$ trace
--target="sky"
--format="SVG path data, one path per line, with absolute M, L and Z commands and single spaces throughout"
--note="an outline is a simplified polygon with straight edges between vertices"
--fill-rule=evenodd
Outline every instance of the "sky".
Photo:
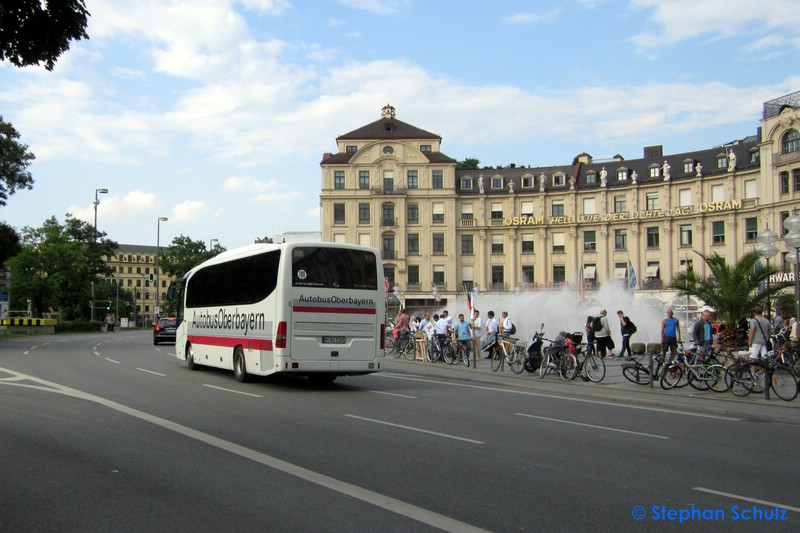
M 714 147 L 755 134 L 765 101 L 800 90 L 800 13 L 795 0 L 565 0 L 561 1 L 375 0 L 87 0 L 90 39 L 72 43 L 50 72 L 41 67 L 18 68 L 0 62 L 0 115 L 15 128 L 36 159 L 29 169 L 35 181 L 33 189 L 16 192 L 0 210 L 0 219 L 17 228 L 40 226 L 52 216 L 63 222 L 67 213 L 93 224 L 96 193 L 98 230 L 120 244 L 167 245 L 178 235 L 231 249 L 286 232 L 320 231 L 319 200 L 322 154 L 336 151 L 335 138 L 379 119 L 383 105 L 395 106 L 398 119 L 443 137 L 442 152 L 458 160 L 477 158 L 483 166 L 568 164 L 583 151 L 600 160 L 619 154 L 628 159 L 641 158 L 643 146 L 662 145 L 666 155 Z

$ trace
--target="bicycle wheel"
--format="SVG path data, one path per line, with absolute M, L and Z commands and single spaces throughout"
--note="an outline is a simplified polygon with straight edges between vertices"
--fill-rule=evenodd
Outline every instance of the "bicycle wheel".
M 559 366 L 559 375 L 563 380 L 568 381 L 575 379 L 578 369 L 577 360 L 574 354 L 567 352 L 562 355 Z
M 469 349 L 463 347 L 459 350 L 460 358 L 461 356 L 461 361 L 465 366 L 469 367 L 470 365 L 470 353 Z
M 434 340 L 429 344 L 427 357 L 429 362 L 434 363 L 440 360 L 442 355 L 438 343 Z
M 395 339 L 390 335 L 392 334 L 387 334 L 385 337 L 384 344 L 384 348 L 385 354 L 389 354 L 393 353 L 395 349 L 395 345 L 394 343 Z
M 443 349 L 443 358 L 444 362 L 451 365 L 455 362 L 456 358 L 456 351 L 452 344 L 447 344 Z
M 405 358 L 412 361 L 416 359 L 416 350 L 415 343 L 413 340 L 409 340 L 404 344 L 403 354 Z
M 646 367 L 637 362 L 631 365 L 623 366 L 622 372 L 624 377 L 635 384 L 646 385 L 651 382 L 651 378 L 650 373 Z
M 704 391 L 709 390 L 709 375 L 706 366 L 694 366 L 687 368 L 687 380 L 688 384 L 698 391 Z
M 792 401 L 798 396 L 798 384 L 797 380 L 790 370 L 788 366 L 784 365 L 779 365 L 774 368 L 771 378 L 771 385 L 772 389 L 779 398 L 786 401 Z
M 672 365 L 667 368 L 661 377 L 660 382 L 661 387 L 666 390 L 674 388 L 680 381 L 683 375 L 683 369 L 681 365 Z
M 497 372 L 500 368 L 502 364 L 504 355 L 502 348 L 499 345 L 494 348 L 491 361 L 491 367 L 494 372 Z
M 509 366 L 514 374 L 520 374 L 524 371 L 524 367 L 526 355 L 526 351 L 522 348 L 517 346 L 514 349 L 511 354 L 511 358 L 509 361 Z
M 728 383 L 726 377 L 726 369 L 721 365 L 715 364 L 708 367 L 708 371 L 716 378 L 710 385 L 711 390 L 718 393 L 726 392 L 728 389 Z
M 735 395 L 741 397 L 746 396 L 752 392 L 752 388 L 749 383 L 750 378 L 749 367 L 744 366 L 738 362 L 734 362 L 726 368 L 725 375 L 725 379 L 729 390 Z
M 551 360 L 550 354 L 546 352 L 543 354 L 543 358 L 541 362 L 538 370 L 540 379 L 546 375 L 550 368 Z
M 590 381 L 598 383 L 604 379 L 606 372 L 605 362 L 597 356 L 593 354 L 588 354 L 584 360 L 583 365 L 583 370 Z

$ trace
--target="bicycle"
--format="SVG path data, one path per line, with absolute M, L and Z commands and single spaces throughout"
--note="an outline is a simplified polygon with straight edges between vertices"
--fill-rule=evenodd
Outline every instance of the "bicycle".
M 640 385 L 647 385 L 656 380 L 660 380 L 664 367 L 665 362 L 660 351 L 656 352 L 650 352 L 648 355 L 648 362 L 646 365 L 641 363 L 639 358 L 632 361 L 625 361 L 622 365 L 622 372 L 624 377 L 633 383 Z M 652 363 L 649 361 L 652 357 Z
M 523 346 L 517 345 L 517 339 L 507 338 L 500 339 L 498 338 L 494 347 L 492 355 L 491 364 L 492 370 L 496 372 L 502 367 L 505 362 L 515 374 L 520 374 L 524 369 L 527 353 Z
M 470 352 L 469 345 L 471 341 L 455 341 L 453 342 L 449 342 L 445 347 L 443 354 L 445 362 L 452 365 L 453 364 L 463 363 L 467 367 L 470 363 L 469 358 Z
M 764 387 L 769 386 L 776 396 L 785 401 L 792 401 L 798 396 L 798 380 L 788 365 L 778 362 L 772 355 L 759 359 L 741 359 L 727 368 L 726 380 L 732 393 L 738 396 L 746 396 L 752 392 L 757 393 L 764 392 Z M 770 376 L 769 385 L 765 384 L 765 376 Z
M 716 392 L 724 392 L 728 390 L 727 380 L 725 378 L 725 368 L 709 359 L 701 357 L 700 351 L 696 349 L 695 353 L 689 353 L 684 357 L 679 356 L 678 360 L 668 365 L 661 376 L 660 381 L 661 386 L 666 390 L 674 388 L 680 381 L 683 375 L 686 375 L 688 384 L 699 391 L 712 390 Z
M 387 349 L 386 353 L 394 353 L 395 358 L 399 359 L 402 356 L 409 360 L 415 360 L 415 348 L 413 334 L 409 332 L 404 335 L 392 339 L 391 346 L 392 346 L 391 350 Z
M 566 346 L 562 345 L 554 345 L 554 341 L 550 341 L 551 345 L 544 348 L 542 361 L 539 367 L 539 377 L 542 378 L 549 372 L 557 373 L 563 380 L 568 381 L 574 379 L 577 374 L 577 360 L 575 355 L 566 350 Z
M 590 381 L 597 383 L 603 380 L 606 372 L 606 368 L 604 360 L 597 355 L 592 344 L 585 344 L 576 356 L 577 364 L 576 378 L 578 375 L 585 381 Z

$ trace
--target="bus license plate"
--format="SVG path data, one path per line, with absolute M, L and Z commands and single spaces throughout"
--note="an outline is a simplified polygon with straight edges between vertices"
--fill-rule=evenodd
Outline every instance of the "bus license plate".
M 322 336 L 322 344 L 346 344 L 346 336 Z

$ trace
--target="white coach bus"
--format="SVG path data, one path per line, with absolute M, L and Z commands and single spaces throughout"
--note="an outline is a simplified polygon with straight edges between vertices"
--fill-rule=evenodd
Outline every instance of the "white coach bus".
M 365 374 L 380 371 L 383 358 L 385 323 L 385 300 L 382 265 L 378 250 L 362 246 L 317 242 L 311 243 L 259 244 L 225 252 L 197 266 L 170 287 L 168 298 L 178 298 L 178 327 L 176 337 L 176 355 L 192 369 L 209 366 L 232 370 L 237 381 L 245 381 L 249 375 L 267 375 L 280 372 L 304 375 L 315 381 L 330 382 L 338 376 Z

